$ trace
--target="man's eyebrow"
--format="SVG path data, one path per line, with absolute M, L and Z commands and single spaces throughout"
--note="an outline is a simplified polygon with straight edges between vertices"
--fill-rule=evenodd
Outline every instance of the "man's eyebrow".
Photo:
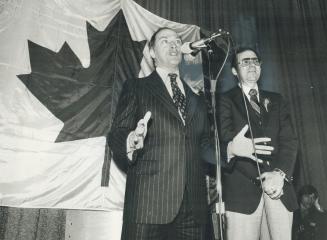
M 157 39 L 159 40 L 165 38 L 169 38 L 166 36 L 162 36 Z
M 258 59 L 257 57 L 252 57 L 254 58 L 244 58 L 240 60 L 245 60 Z

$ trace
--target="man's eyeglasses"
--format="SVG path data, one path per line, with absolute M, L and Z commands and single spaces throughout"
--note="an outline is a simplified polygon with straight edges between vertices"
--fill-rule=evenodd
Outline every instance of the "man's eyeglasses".
M 238 62 L 239 66 L 242 67 L 247 67 L 251 65 L 252 64 L 254 64 L 256 66 L 260 66 L 261 64 L 260 60 L 257 58 L 245 58 L 240 61 L 242 62 Z

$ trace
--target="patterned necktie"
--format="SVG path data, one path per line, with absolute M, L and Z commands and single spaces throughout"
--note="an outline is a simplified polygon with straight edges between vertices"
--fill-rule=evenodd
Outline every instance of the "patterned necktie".
M 257 90 L 255 89 L 250 89 L 249 93 L 250 97 L 250 103 L 252 107 L 255 111 L 257 116 L 260 117 L 260 107 L 259 102 L 257 96 Z
M 184 121 L 185 121 L 186 117 L 186 102 L 184 94 L 182 93 L 180 88 L 178 87 L 176 79 L 177 78 L 177 74 L 173 73 L 169 73 L 168 75 L 170 78 L 171 86 L 173 94 L 173 100 L 176 106 L 180 112 Z

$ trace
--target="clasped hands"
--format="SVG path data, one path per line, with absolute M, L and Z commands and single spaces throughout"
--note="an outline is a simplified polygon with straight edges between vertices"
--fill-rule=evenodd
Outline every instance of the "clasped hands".
M 272 140 L 267 137 L 258 138 L 254 138 L 252 143 L 252 139 L 245 137 L 245 135 L 248 130 L 248 125 L 245 125 L 229 144 L 228 147 L 228 152 L 230 157 L 236 156 L 245 157 L 253 160 L 254 161 L 258 161 L 259 165 L 264 162 L 260 159 L 256 157 L 254 153 L 264 155 L 271 155 L 271 152 L 275 149 L 271 146 L 265 145 Z M 279 172 L 275 171 L 267 172 L 261 174 L 258 178 L 263 181 L 263 190 L 270 198 L 275 199 L 279 199 L 283 195 L 283 191 L 284 179 Z
M 272 199 L 278 199 L 284 194 L 283 189 L 284 183 L 284 179 L 279 172 L 275 171 L 270 171 L 272 172 L 266 172 L 261 174 L 259 178 L 261 178 L 262 182 L 262 187 L 264 192 Z

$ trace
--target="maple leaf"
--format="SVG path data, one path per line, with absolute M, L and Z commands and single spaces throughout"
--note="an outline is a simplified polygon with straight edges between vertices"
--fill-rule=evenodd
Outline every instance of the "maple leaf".
M 18 76 L 32 94 L 54 114 L 59 119 L 64 122 L 64 126 L 58 136 L 55 142 L 62 142 L 101 136 L 105 136 L 110 128 L 117 101 L 123 83 L 127 78 L 137 77 L 140 70 L 140 65 L 143 55 L 143 51 L 146 41 L 134 42 L 131 38 L 123 13 L 120 11 L 103 32 L 98 31 L 87 22 L 87 29 L 90 52 L 90 67 L 84 68 L 79 60 L 66 42 L 62 47 L 58 53 L 28 41 L 31 67 L 31 73 Z

